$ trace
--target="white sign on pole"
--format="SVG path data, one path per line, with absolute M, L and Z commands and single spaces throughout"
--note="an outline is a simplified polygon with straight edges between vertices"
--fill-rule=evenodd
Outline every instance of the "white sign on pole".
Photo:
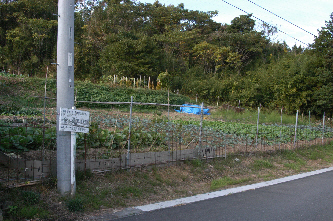
M 88 111 L 84 111 L 73 109 L 64 108 L 60 108 L 60 116 L 59 121 L 60 119 L 59 127 L 59 131 L 67 131 L 76 132 L 89 133 L 89 113 Z

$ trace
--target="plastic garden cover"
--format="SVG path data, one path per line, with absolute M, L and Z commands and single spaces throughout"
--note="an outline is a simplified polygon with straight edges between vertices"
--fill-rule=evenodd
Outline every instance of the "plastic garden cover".
M 201 113 L 201 106 L 197 105 L 185 104 L 183 104 L 181 108 L 180 106 L 180 110 L 175 110 L 176 112 L 183 113 L 195 114 L 200 115 Z M 203 110 L 203 114 L 206 115 L 210 115 L 209 110 L 204 108 Z

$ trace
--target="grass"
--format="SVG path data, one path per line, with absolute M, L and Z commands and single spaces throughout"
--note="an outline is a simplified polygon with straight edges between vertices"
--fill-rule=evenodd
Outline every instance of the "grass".
M 7 189 L 1 185 L 0 202 L 5 202 L 3 213 L 6 220 L 35 219 L 56 219 L 60 217 L 65 217 L 69 220 L 81 220 L 88 213 L 105 209 L 117 210 L 128 207 L 169 200 L 237 186 L 261 182 L 312 170 L 333 166 L 333 143 L 322 146 L 305 147 L 293 150 L 287 150 L 272 152 L 257 152 L 251 155 L 246 154 L 228 155 L 227 159 L 222 158 L 211 160 L 187 160 L 177 166 L 163 167 L 155 167 L 139 170 L 128 170 L 111 172 L 100 175 L 95 175 L 89 171 L 76 173 L 77 183 L 77 192 L 74 198 L 63 197 L 59 195 L 53 181 L 42 185 L 30 186 L 13 189 Z
M 40 208 L 36 206 L 26 206 L 28 207 L 24 207 L 18 211 L 19 215 L 19 216 L 24 217 L 28 219 L 32 219 L 36 217 L 38 217 L 42 219 L 46 219 L 48 217 L 49 213 L 47 210 Z
M 263 181 L 267 181 L 275 179 L 276 177 L 274 174 L 270 173 L 266 174 L 265 174 L 261 176 L 259 174 L 258 178 L 259 177 L 263 179 Z
M 21 77 L 3 76 L 0 75 L 0 100 L 2 101 L 0 105 L 0 114 L 7 115 L 17 115 L 17 113 L 28 112 L 25 116 L 31 112 L 34 116 L 35 113 L 42 114 L 37 109 L 43 108 L 44 102 L 41 97 L 44 97 L 45 89 L 45 79 L 36 77 L 30 78 Z M 76 90 L 75 94 L 78 101 L 112 102 L 129 102 L 132 95 L 135 102 L 152 103 L 168 103 L 168 92 L 164 90 L 151 90 L 139 88 L 121 87 L 122 86 L 113 87 L 108 84 L 93 84 L 88 82 L 76 81 L 75 86 Z M 134 106 L 134 111 L 144 113 L 153 113 L 157 115 L 162 115 L 162 110 L 166 110 L 166 107 L 147 106 L 141 105 L 139 106 Z M 193 103 L 194 101 L 183 95 L 179 95 L 174 93 L 170 93 L 170 104 L 176 104 Z M 56 79 L 49 78 L 46 83 L 47 91 L 47 97 L 56 98 Z M 85 103 L 84 106 L 91 107 L 106 108 L 110 109 L 115 107 L 127 112 L 129 109 L 129 105 L 117 105 L 93 104 Z M 52 108 L 56 107 L 56 101 L 50 98 L 46 103 L 46 108 Z M 76 103 L 77 108 L 82 108 L 84 104 L 80 103 Z
M 212 117 L 215 118 L 221 118 L 221 115 L 224 121 L 231 122 L 238 122 L 256 124 L 258 119 L 258 111 L 256 110 L 245 110 L 244 112 L 238 113 L 233 110 L 221 109 L 218 110 L 212 113 Z M 281 115 L 280 111 L 261 111 L 259 115 L 259 120 L 260 124 L 264 123 L 265 124 L 281 124 Z M 282 123 L 285 125 L 294 125 L 296 121 L 296 114 L 294 115 L 283 114 L 282 117 Z M 308 117 L 304 116 L 299 116 L 298 121 L 298 125 L 308 125 L 309 121 Z M 312 117 L 311 118 L 311 124 L 315 123 L 316 118 Z
M 272 168 L 275 166 L 270 162 L 271 161 L 258 159 L 257 161 L 256 159 L 252 165 L 252 168 L 255 170 L 261 170 L 267 168 L 267 169 Z
M 0 107 L 0 114 L 15 114 L 18 112 L 27 112 L 33 115 L 40 114 L 40 110 L 35 109 L 43 107 L 43 100 L 34 96 L 44 97 L 45 78 L 30 78 L 2 75 L 0 73 L 0 100 L 2 100 Z M 111 87 L 106 84 L 94 84 L 87 82 L 76 81 L 76 86 L 77 100 L 96 101 L 130 101 L 130 96 L 133 95 L 136 102 L 146 102 L 167 103 L 167 91 L 163 91 L 139 89 L 116 87 Z M 233 110 L 218 109 L 212 112 L 212 118 L 221 118 L 226 121 L 249 123 L 256 124 L 258 115 L 257 110 L 245 110 L 244 112 L 238 113 Z M 281 124 L 281 116 L 280 111 L 269 111 L 261 110 L 259 122 L 267 124 Z M 160 116 L 164 107 L 140 106 L 134 106 L 134 111 L 144 113 L 153 113 Z M 196 103 L 195 101 L 184 96 L 170 93 L 170 104 Z M 56 79 L 49 78 L 47 81 L 47 97 L 56 98 Z M 295 114 L 289 115 L 283 113 L 283 124 L 295 124 L 296 117 Z M 308 125 L 309 121 L 308 116 L 300 114 L 298 121 L 298 125 Z M 46 106 L 50 108 L 57 106 L 55 100 L 51 99 L 46 101 Z M 128 105 L 122 106 L 116 105 L 116 107 L 128 112 Z M 100 108 L 113 108 L 109 105 L 101 105 Z M 316 119 L 311 116 L 311 123 L 314 123 Z M 81 104 L 77 103 L 79 109 Z
M 228 177 L 224 177 L 212 181 L 211 184 L 210 188 L 211 190 L 215 190 L 220 189 L 227 186 L 236 185 L 244 183 L 247 183 L 253 179 L 249 178 L 235 179 Z
M 191 165 L 195 168 L 201 168 L 203 165 L 203 161 L 198 159 L 193 159 L 195 160 L 189 160 L 185 162 Z

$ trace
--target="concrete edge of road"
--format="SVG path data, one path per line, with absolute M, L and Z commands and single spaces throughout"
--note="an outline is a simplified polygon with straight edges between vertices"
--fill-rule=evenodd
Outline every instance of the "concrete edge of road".
M 277 184 L 295 180 L 319 174 L 333 170 L 333 167 L 313 171 L 299 174 L 281 178 L 269 181 L 243 186 L 228 189 L 212 192 L 197 195 L 178 199 L 141 206 L 134 207 L 128 210 L 129 214 L 127 215 L 131 215 L 137 214 L 143 212 L 147 212 L 155 210 L 187 204 L 214 198 L 236 193 L 243 192 L 248 190 L 252 190 Z
M 326 172 L 333 171 L 333 166 L 328 168 L 322 169 L 290 176 L 277 179 L 244 186 L 237 187 L 218 191 L 201 194 L 193 196 L 167 201 L 151 204 L 140 206 L 128 208 L 122 210 L 111 214 L 106 214 L 100 217 L 97 220 L 109 220 L 126 217 L 156 210 L 172 207 L 184 205 L 196 202 L 214 198 L 228 195 L 256 189 L 269 186 L 299 179 L 319 174 Z M 97 219 L 89 219 L 91 220 L 95 220 Z

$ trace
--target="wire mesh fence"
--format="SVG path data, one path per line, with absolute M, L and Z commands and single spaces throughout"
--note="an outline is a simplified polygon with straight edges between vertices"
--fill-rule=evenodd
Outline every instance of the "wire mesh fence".
M 90 170 L 97 173 L 101 172 L 132 168 L 139 168 L 154 165 L 166 165 L 175 164 L 180 161 L 198 159 L 226 158 L 229 154 L 246 153 L 253 153 L 259 151 L 274 151 L 314 145 L 324 144 L 331 140 L 333 136 L 332 128 L 325 125 L 325 117 L 321 123 L 314 125 L 286 125 L 278 124 L 270 125 L 260 124 L 254 125 L 228 122 L 224 122 L 219 119 L 203 114 L 204 105 L 193 107 L 201 110 L 199 115 L 180 113 L 173 111 L 182 105 L 147 103 L 132 102 L 97 102 L 106 106 L 102 109 L 82 107 L 82 109 L 90 112 L 90 124 L 89 133 L 85 134 L 81 133 L 76 133 L 76 170 Z M 0 122 L 0 159 L 1 163 L 0 182 L 8 186 L 28 185 L 37 181 L 42 182 L 46 178 L 56 174 L 56 111 L 54 99 L 46 98 L 34 100 L 44 104 L 44 108 L 37 108 L 40 114 L 29 117 L 25 117 L 17 115 L 3 116 Z M 81 106 L 88 103 L 92 105 L 97 103 L 90 101 L 77 101 Z M 147 108 L 154 106 L 154 110 Z

